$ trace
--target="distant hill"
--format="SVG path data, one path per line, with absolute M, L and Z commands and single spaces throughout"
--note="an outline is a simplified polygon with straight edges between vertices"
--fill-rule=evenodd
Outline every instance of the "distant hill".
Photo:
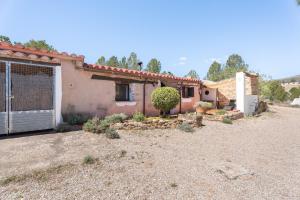
M 281 79 L 277 79 L 280 81 L 283 83 L 284 83 L 299 82 L 300 84 L 300 75 L 296 75 L 296 76 L 289 77 Z

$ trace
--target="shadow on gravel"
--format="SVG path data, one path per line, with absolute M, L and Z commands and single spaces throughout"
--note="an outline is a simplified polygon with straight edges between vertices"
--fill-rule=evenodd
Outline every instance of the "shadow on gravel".
M 56 134 L 56 131 L 52 129 L 51 130 L 35 131 L 28 132 L 16 133 L 4 135 L 0 135 L 0 140 L 10 139 L 26 137 L 41 135 L 50 134 Z

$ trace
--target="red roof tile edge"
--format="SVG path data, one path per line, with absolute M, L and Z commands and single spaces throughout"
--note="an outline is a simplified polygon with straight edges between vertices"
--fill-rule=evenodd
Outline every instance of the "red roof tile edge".
M 0 42 L 0 50 L 6 50 L 28 54 L 27 58 L 33 55 L 53 57 L 51 58 L 65 59 L 72 60 L 84 62 L 84 56 L 82 55 L 77 56 L 76 54 L 69 54 L 65 52 L 60 53 L 56 51 L 50 51 L 43 49 L 39 50 L 35 48 L 27 48 L 21 44 L 17 44 L 13 45 L 9 43 L 5 42 Z M 118 68 L 107 66 L 88 64 L 84 64 L 84 68 L 92 69 L 95 70 L 99 70 L 115 72 L 133 75 L 137 76 L 141 76 L 147 78 L 162 78 L 174 80 L 192 82 L 197 83 L 201 83 L 201 81 L 197 79 L 178 77 L 169 75 L 154 73 L 142 71 L 126 69 L 122 68 Z
M 31 54 L 42 56 L 46 56 L 55 58 L 72 60 L 81 61 L 83 62 L 84 61 L 84 57 L 83 55 L 69 54 L 65 52 L 60 53 L 56 51 L 50 51 L 43 49 L 40 50 L 35 48 L 26 48 L 24 45 L 18 44 L 13 45 L 9 43 L 5 42 L 0 42 L 0 50 L 10 50 L 16 52 L 20 52 L 25 53 L 30 55 Z
M 123 68 L 119 68 L 107 66 L 90 64 L 84 64 L 83 68 L 94 70 L 115 72 L 133 75 L 137 76 L 141 76 L 147 78 L 162 78 L 175 80 L 182 81 L 192 82 L 197 83 L 201 83 L 201 81 L 197 79 L 187 78 L 173 76 L 169 75 L 154 73 L 142 71 L 127 69 Z

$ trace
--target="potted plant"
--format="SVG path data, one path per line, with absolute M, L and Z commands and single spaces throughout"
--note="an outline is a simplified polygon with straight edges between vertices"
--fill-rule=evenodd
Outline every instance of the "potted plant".
M 213 104 L 210 102 L 198 101 L 200 102 L 195 103 L 194 108 L 195 108 L 197 113 L 205 114 L 207 111 L 213 108 Z

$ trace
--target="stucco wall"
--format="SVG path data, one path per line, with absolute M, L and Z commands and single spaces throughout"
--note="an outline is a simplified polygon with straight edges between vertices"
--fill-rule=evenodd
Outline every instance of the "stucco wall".
M 130 89 L 133 93 L 134 99 L 129 102 L 115 102 L 115 81 L 107 80 L 101 80 L 91 79 L 93 74 L 100 74 L 96 72 L 85 71 L 81 69 L 76 69 L 74 65 L 71 61 L 62 61 L 62 91 L 63 95 L 62 100 L 62 114 L 75 113 L 86 113 L 99 116 L 109 115 L 115 113 L 124 113 L 131 116 L 135 111 L 143 112 L 143 83 L 130 83 Z M 155 116 L 159 115 L 159 111 L 154 108 L 151 102 L 151 92 L 160 85 L 150 83 L 146 85 L 146 98 L 145 105 L 146 115 L 151 116 Z M 192 111 L 194 103 L 200 100 L 198 91 L 198 87 L 195 87 L 195 98 L 183 99 L 182 106 L 182 112 Z M 175 113 L 179 113 L 179 105 L 175 108 Z
M 194 86 L 194 97 L 186 98 L 182 98 L 182 113 L 194 111 L 195 109 L 193 107 L 196 102 L 200 101 L 199 87 L 198 86 Z
M 201 94 L 201 100 L 206 101 L 213 101 L 214 105 L 215 106 L 216 106 L 217 94 L 217 89 L 213 88 L 203 88 Z M 208 94 L 205 93 L 208 92 Z
M 114 113 L 124 113 L 131 115 L 137 111 L 142 112 L 143 108 L 143 84 L 139 83 L 131 83 L 130 85 L 131 89 L 134 94 L 134 100 L 129 102 L 115 102 L 115 81 L 105 80 L 99 80 L 91 79 L 92 74 L 98 74 L 94 72 L 84 71 L 79 69 L 75 69 L 73 63 L 68 61 L 62 61 L 62 88 L 63 92 L 62 105 L 62 113 L 65 114 L 74 112 L 79 113 L 88 113 L 94 115 L 103 116 L 108 115 Z M 150 98 L 151 93 L 158 85 L 146 84 L 146 113 L 149 115 L 157 115 L 159 112 L 152 106 Z

